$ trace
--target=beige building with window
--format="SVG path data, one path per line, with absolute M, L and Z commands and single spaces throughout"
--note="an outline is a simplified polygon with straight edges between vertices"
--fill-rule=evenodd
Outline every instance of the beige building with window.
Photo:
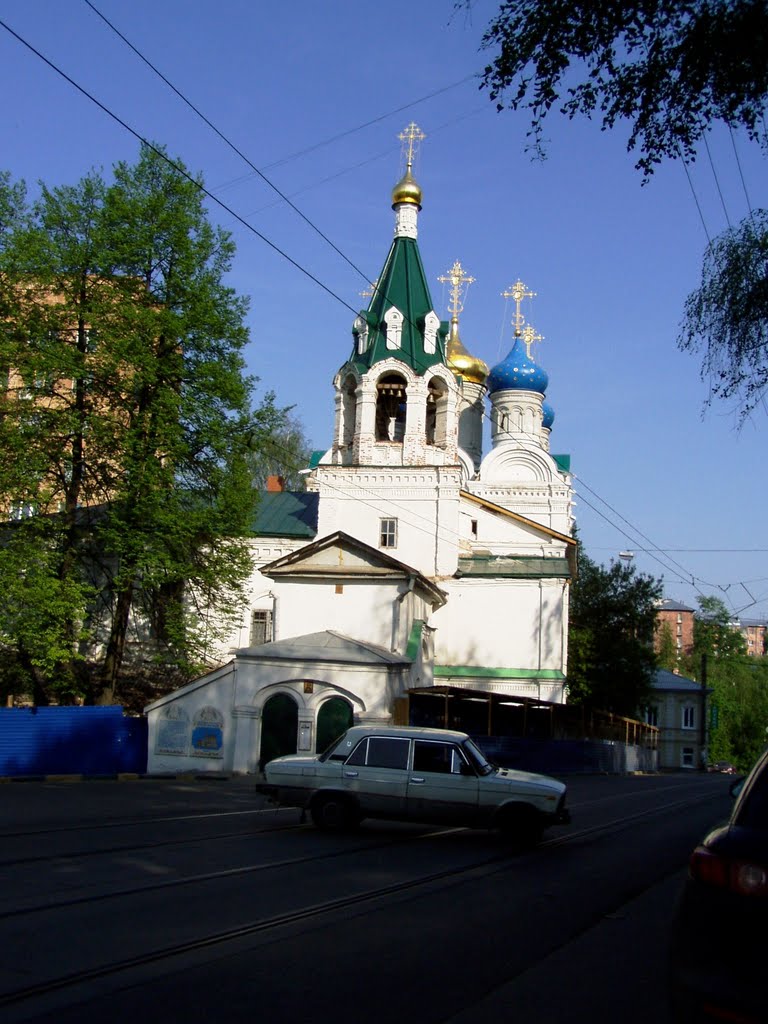
M 659 766 L 660 770 L 701 769 L 707 762 L 708 726 L 709 708 L 708 697 L 710 690 L 705 691 L 698 682 L 662 669 L 657 671 L 653 685 L 653 698 L 644 715 L 646 722 L 659 728 Z

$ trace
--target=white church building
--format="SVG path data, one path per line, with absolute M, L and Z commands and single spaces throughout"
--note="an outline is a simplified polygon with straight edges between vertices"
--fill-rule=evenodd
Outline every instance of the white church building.
M 525 287 L 519 280 L 511 292 L 517 303 L 514 344 L 505 359 L 491 370 L 464 348 L 457 328 L 465 274 L 457 262 L 450 272 L 451 321 L 442 321 L 434 308 L 416 237 L 423 192 L 412 175 L 413 145 L 419 131 L 413 124 L 403 133 L 408 142 L 406 173 L 393 190 L 394 238 L 368 305 L 352 323 L 352 349 L 333 379 L 335 421 L 332 446 L 307 471 L 305 492 L 285 492 L 275 485 L 262 496 L 252 542 L 254 566 L 249 605 L 221 666 L 147 706 L 149 772 L 212 771 L 251 773 L 279 753 L 322 751 L 349 723 L 406 723 L 412 694 L 465 693 L 468 702 L 493 693 L 512 711 L 522 698 L 563 703 L 566 672 L 569 586 L 576 569 L 569 458 L 549 453 L 554 414 L 545 399 L 548 377 L 529 355 L 534 334 L 519 314 Z M 483 422 L 490 416 L 490 451 L 483 452 Z

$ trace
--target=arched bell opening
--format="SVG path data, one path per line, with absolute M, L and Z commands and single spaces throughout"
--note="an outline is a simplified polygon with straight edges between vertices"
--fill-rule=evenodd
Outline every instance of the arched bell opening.
M 447 432 L 448 398 L 449 398 L 447 384 L 439 378 L 433 377 L 428 383 L 425 425 L 426 435 L 426 444 L 440 446 L 445 443 Z
M 401 375 L 394 373 L 389 373 L 382 376 L 376 384 L 376 441 L 402 443 L 405 433 L 407 405 L 407 385 L 405 380 Z
M 341 442 L 346 447 L 350 447 L 353 442 L 356 424 L 357 398 L 357 381 L 351 374 L 344 382 L 342 390 L 342 421 Z

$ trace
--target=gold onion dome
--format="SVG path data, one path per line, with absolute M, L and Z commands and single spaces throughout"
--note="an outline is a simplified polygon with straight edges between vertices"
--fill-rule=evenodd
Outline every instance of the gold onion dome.
M 409 166 L 401 180 L 394 187 L 392 193 L 392 203 L 393 207 L 402 203 L 409 203 L 418 206 L 421 210 L 422 194 L 422 189 L 413 177 Z
M 455 375 L 459 375 L 468 381 L 479 384 L 484 384 L 489 372 L 487 364 L 482 360 L 471 355 L 464 346 L 459 336 L 458 327 L 458 319 L 454 316 L 451 321 L 450 331 L 447 343 L 446 356 L 446 362 L 448 367 Z

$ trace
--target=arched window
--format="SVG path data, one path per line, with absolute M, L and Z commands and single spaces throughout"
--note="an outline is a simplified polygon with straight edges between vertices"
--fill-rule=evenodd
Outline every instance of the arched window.
M 438 331 L 440 324 L 439 318 L 434 311 L 430 311 L 430 313 L 426 316 L 424 326 L 424 349 L 427 354 L 434 354 L 436 350 L 437 338 Z
M 444 381 L 436 377 L 429 380 L 427 395 L 426 422 L 426 443 L 432 445 L 441 445 L 445 443 L 447 430 L 448 389 Z
M 377 383 L 376 418 L 376 440 L 380 442 L 385 441 L 402 443 L 405 432 L 407 402 L 406 391 L 407 387 L 406 382 L 399 374 L 391 373 L 381 377 Z
M 353 334 L 356 340 L 356 346 L 358 354 L 364 354 L 368 347 L 369 335 L 369 328 L 366 319 L 362 316 L 358 316 L 353 323 Z
M 356 400 L 357 382 L 353 376 L 349 376 L 345 381 L 343 387 L 343 398 L 342 413 L 343 417 L 342 434 L 342 444 L 346 447 L 350 447 L 353 441 L 356 423 Z
M 401 348 L 402 340 L 402 333 L 404 318 L 402 312 L 393 306 L 386 313 L 384 318 L 386 330 L 386 348 L 389 350 L 397 350 Z

